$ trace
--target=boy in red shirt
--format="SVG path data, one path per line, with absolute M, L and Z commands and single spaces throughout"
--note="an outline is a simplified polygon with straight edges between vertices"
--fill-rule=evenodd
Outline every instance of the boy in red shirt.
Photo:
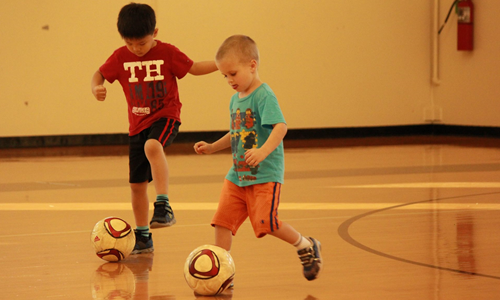
M 115 51 L 95 73 L 91 82 L 92 92 L 97 100 L 102 101 L 106 99 L 106 89 L 103 84 L 105 80 L 112 83 L 116 80 L 120 82 L 128 103 L 129 134 L 130 148 L 129 155 L 130 181 L 132 204 L 136 225 L 136 244 L 132 254 L 145 253 L 154 251 L 152 237 L 148 227 L 154 228 L 172 226 L 176 221 L 168 197 L 168 180 L 169 174 L 167 161 L 163 149 L 171 144 L 176 136 L 181 123 L 180 116 L 181 103 L 179 97 L 176 79 L 181 79 L 188 73 L 195 75 L 202 75 L 214 72 L 217 68 L 214 61 L 194 62 L 173 45 L 156 40 L 157 33 L 155 12 L 151 7 L 145 4 L 130 3 L 121 9 L 118 19 L 118 30 L 126 45 Z M 148 224 L 149 204 L 147 193 L 148 183 L 153 180 L 157 196 L 152 220 Z

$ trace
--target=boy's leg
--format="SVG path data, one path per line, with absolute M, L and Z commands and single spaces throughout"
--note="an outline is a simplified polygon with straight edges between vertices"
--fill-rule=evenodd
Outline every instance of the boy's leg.
M 168 190 L 169 170 L 167 160 L 164 152 L 163 147 L 159 141 L 155 139 L 150 139 L 146 141 L 144 148 L 146 156 L 151 166 L 151 171 L 153 179 L 154 186 L 157 194 L 168 195 Z
M 147 192 L 148 182 L 141 183 L 130 183 L 131 188 L 131 192 L 132 206 L 134 214 L 135 220 L 137 226 L 148 226 L 149 202 Z
M 292 245 L 293 245 L 298 241 L 301 236 L 302 235 L 298 232 L 290 225 L 288 223 L 282 222 L 281 226 L 279 229 L 269 233 L 269 234 L 278 238 Z
M 226 179 L 224 179 L 224 183 L 221 192 L 217 210 L 212 219 L 211 224 L 215 229 L 215 245 L 227 250 L 230 251 L 232 243 L 232 236 L 235 235 L 238 229 L 248 216 L 245 200 L 245 194 L 246 196 L 245 188 L 239 187 L 233 183 Z
M 299 258 L 303 267 L 303 273 L 307 280 L 313 280 L 317 278 L 322 267 L 321 248 L 320 242 L 313 238 L 309 237 L 308 238 L 304 237 L 291 226 L 287 223 L 283 222 L 280 228 L 270 233 L 272 235 L 296 247 Z
M 231 250 L 232 240 L 233 235 L 231 230 L 222 226 L 214 225 L 215 229 L 215 246 L 217 246 L 229 251 Z M 234 282 L 233 280 L 228 287 L 230 289 L 234 288 Z
M 149 139 L 145 145 L 145 152 L 151 167 L 151 171 L 157 196 L 156 202 L 154 204 L 155 207 L 153 216 L 150 223 L 151 228 L 167 227 L 176 223 L 175 217 L 172 209 L 169 203 L 168 194 L 169 171 L 166 157 L 163 150 L 163 147 L 157 139 Z
M 295 246 L 303 267 L 303 274 L 308 280 L 312 280 L 316 279 L 321 269 L 322 264 L 321 253 L 321 247 L 320 242 L 312 238 L 305 238 L 290 225 L 278 219 L 278 208 L 281 196 L 281 183 L 269 182 L 271 183 L 260 184 L 252 186 L 252 195 L 249 196 L 250 201 L 248 203 L 250 219 L 257 237 L 261 237 L 270 234 L 290 244 Z
M 135 220 L 137 227 L 135 231 L 136 239 L 136 244 L 132 252 L 132 254 L 146 253 L 154 251 L 151 232 L 149 233 L 148 219 L 149 209 L 149 202 L 147 194 L 148 181 L 140 183 L 131 183 L 131 192 L 132 204 Z
M 180 122 L 172 119 L 163 118 L 157 121 L 151 126 L 147 141 L 144 146 L 144 151 L 151 168 L 151 174 L 157 195 L 153 217 L 150 222 L 151 228 L 165 227 L 170 226 L 176 223 L 174 214 L 169 202 L 168 194 L 169 190 L 169 170 L 167 160 L 164 152 L 164 148 L 170 145 L 177 135 Z
M 215 246 L 217 246 L 229 251 L 231 250 L 232 240 L 233 235 L 231 230 L 222 226 L 214 225 L 215 229 Z M 231 282 L 228 288 L 234 288 L 234 282 L 235 281 Z
M 228 251 L 230 251 L 232 243 L 232 234 L 231 230 L 221 226 L 215 225 L 215 245 L 224 249 Z

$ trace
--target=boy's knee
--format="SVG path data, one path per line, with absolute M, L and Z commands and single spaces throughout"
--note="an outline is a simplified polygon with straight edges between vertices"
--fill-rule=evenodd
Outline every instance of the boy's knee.
M 146 192 L 147 192 L 148 182 L 146 181 L 147 182 L 137 183 L 130 183 L 130 186 L 132 193 L 136 194 L 140 194 Z
M 147 140 L 144 146 L 144 150 L 146 154 L 146 156 L 155 155 L 153 154 L 163 153 L 163 148 L 161 144 L 158 140 L 154 139 L 150 139 L 148 140 Z

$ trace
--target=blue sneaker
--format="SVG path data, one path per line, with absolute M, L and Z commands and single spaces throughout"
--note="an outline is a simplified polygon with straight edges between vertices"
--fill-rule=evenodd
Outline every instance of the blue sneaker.
M 151 221 L 150 222 L 150 228 L 155 228 L 168 227 L 173 225 L 177 222 L 176 221 L 173 211 L 171 207 L 167 202 L 160 201 L 154 203 L 154 213 Z
M 144 236 L 135 229 L 134 231 L 136 239 L 136 243 L 134 248 L 131 254 L 134 254 L 149 253 L 154 251 L 153 243 L 152 239 L 152 235 L 150 232 L 148 237 Z
M 310 237 L 306 238 L 311 242 L 311 246 L 298 251 L 297 252 L 303 266 L 303 273 L 305 278 L 310 281 L 316 279 L 322 267 L 321 246 L 320 242 Z

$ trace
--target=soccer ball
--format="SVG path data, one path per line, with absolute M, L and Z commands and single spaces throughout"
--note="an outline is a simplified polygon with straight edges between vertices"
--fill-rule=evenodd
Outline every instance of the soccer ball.
M 187 258 L 184 267 L 184 274 L 187 284 L 193 289 L 196 294 L 203 295 L 216 295 L 221 293 L 232 283 L 235 273 L 235 264 L 229 252 L 222 248 L 212 245 L 202 245 L 191 252 Z
M 135 245 L 135 235 L 129 224 L 125 221 L 117 217 L 107 217 L 95 224 L 91 234 L 91 242 L 95 250 L 97 256 L 104 260 L 114 262 L 123 260 L 130 255 Z

